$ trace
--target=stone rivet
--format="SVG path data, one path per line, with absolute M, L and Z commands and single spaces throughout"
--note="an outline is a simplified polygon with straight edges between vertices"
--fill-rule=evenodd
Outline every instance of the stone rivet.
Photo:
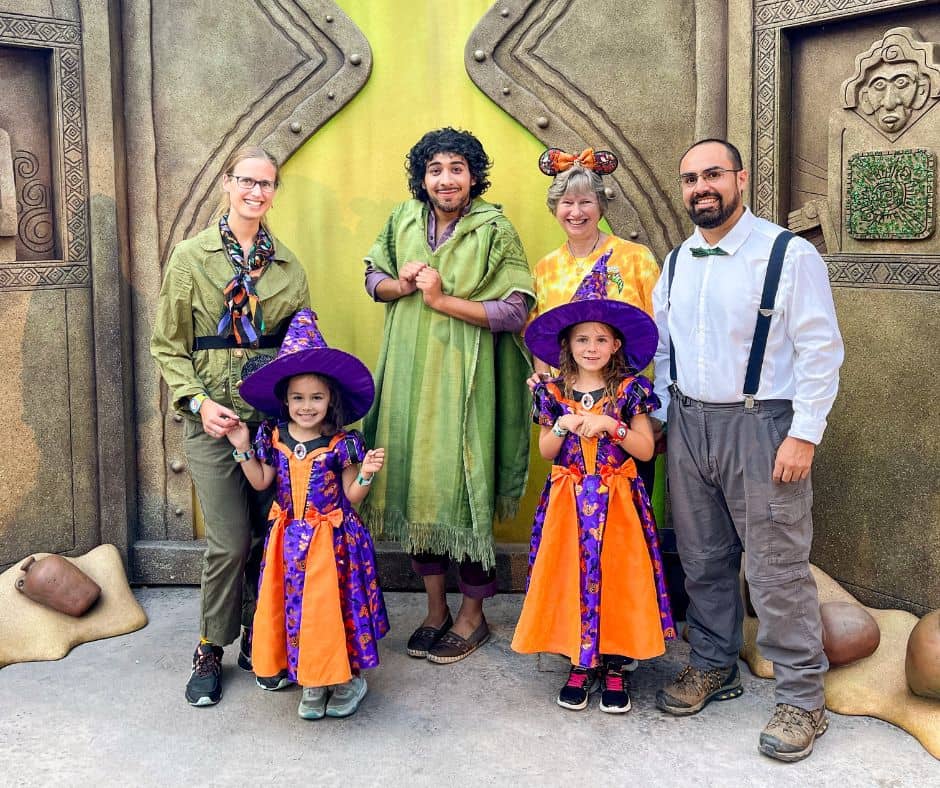
M 334 17 L 331 15 L 327 15 L 326 17 L 326 21 L 327 23 L 331 23 L 334 21 Z
M 175 473 L 179 473 L 183 471 L 185 467 L 183 462 L 179 460 L 173 460 L 170 464 L 171 470 Z
M 812 204 L 808 204 L 804 209 L 804 212 L 807 218 L 814 219 L 818 217 L 818 211 L 816 206 Z
M 486 54 L 482 49 L 476 49 L 473 54 L 474 59 L 478 62 L 482 62 L 486 60 Z
M 241 348 L 233 350 L 233 356 L 236 358 L 241 358 L 244 356 L 244 352 Z
M 335 92 L 331 90 L 332 91 L 328 91 L 327 98 L 331 100 L 335 99 Z
M 355 53 L 350 56 L 349 60 L 351 64 L 355 66 L 359 66 L 362 62 L 362 57 L 359 53 Z
M 540 116 L 536 118 L 535 122 L 538 127 L 543 129 L 549 127 L 549 121 L 547 117 L 543 116 Z
M 500 12 L 500 14 L 503 18 L 507 18 L 510 14 L 510 10 L 509 9 L 504 7 Z
M 235 383 L 235 387 L 236 389 L 240 389 L 241 388 L 243 384 L 243 380 L 239 380 Z
M 300 133 L 302 129 L 301 123 L 297 121 L 291 122 L 289 127 L 291 131 L 296 134 Z
M 174 514 L 177 516 L 182 516 L 184 512 L 182 508 L 178 507 L 174 510 Z
M 501 91 L 503 95 L 510 95 L 511 90 L 508 86 L 504 86 Z
M 184 420 L 182 415 L 178 413 L 174 413 L 173 418 L 174 422 L 180 423 Z
M 604 188 L 605 195 L 608 200 L 612 199 L 616 196 L 613 188 L 608 186 Z
M 635 231 L 634 231 L 629 234 L 629 238 L 632 240 L 637 240 L 639 237 L 639 233 Z

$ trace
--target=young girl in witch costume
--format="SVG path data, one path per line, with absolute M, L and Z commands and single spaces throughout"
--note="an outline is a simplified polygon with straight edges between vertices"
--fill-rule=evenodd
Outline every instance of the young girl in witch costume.
M 534 391 L 534 420 L 540 425 L 539 450 L 553 465 L 536 513 L 531 542 L 527 593 L 511 647 L 522 653 L 543 652 L 561 653 L 571 659 L 570 677 L 558 694 L 557 703 L 567 709 L 583 710 L 599 677 L 603 683 L 600 710 L 611 713 L 629 712 L 631 705 L 621 654 L 647 659 L 665 653 L 665 639 L 675 637 L 655 522 L 647 494 L 632 457 L 643 460 L 653 457 L 654 441 L 648 414 L 658 406 L 650 380 L 637 374 L 652 359 L 657 343 L 656 325 L 641 309 L 606 298 L 608 254 L 601 257 L 582 282 L 571 301 L 541 314 L 529 325 L 524 338 L 534 355 L 561 372 L 558 377 L 538 384 Z
M 242 424 L 227 435 L 247 479 L 254 489 L 264 489 L 277 480 L 276 496 L 269 515 L 270 529 L 265 546 L 253 634 L 253 664 L 259 686 L 273 691 L 297 682 L 304 687 L 297 714 L 305 720 L 353 715 L 368 688 L 360 671 L 378 666 L 377 642 L 389 629 L 382 593 L 378 585 L 372 539 L 353 506 L 366 498 L 373 477 L 384 465 L 384 449 L 366 450 L 360 433 L 343 431 L 343 426 L 362 417 L 374 400 L 374 383 L 368 370 L 355 356 L 326 346 L 309 308 L 295 314 L 276 358 L 245 377 L 239 396 L 262 412 L 286 414 L 286 418 L 261 424 L 252 449 L 247 427 Z

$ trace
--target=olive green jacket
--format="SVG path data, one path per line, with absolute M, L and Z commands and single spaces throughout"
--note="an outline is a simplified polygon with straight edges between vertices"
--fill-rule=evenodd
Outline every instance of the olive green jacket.
M 219 228 L 214 224 L 194 237 L 181 242 L 174 248 L 167 266 L 159 298 L 151 343 L 151 352 L 169 389 L 173 407 L 189 417 L 188 402 L 193 395 L 204 393 L 216 402 L 233 410 L 243 421 L 258 422 L 262 416 L 238 396 L 244 364 L 253 356 L 264 353 L 274 355 L 275 349 L 214 349 L 193 351 L 194 338 L 204 336 L 216 336 L 218 323 L 225 308 L 222 291 L 234 274 L 232 263 L 224 249 Z M 256 290 L 261 302 L 267 334 L 273 334 L 286 324 L 297 310 L 310 305 L 308 286 L 303 268 L 290 250 L 272 236 L 274 243 L 274 258 L 257 282 Z

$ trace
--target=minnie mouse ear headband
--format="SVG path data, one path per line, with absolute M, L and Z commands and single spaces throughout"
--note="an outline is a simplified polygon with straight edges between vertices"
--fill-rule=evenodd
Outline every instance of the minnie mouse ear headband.
M 577 162 L 586 169 L 591 170 L 601 175 L 609 175 L 617 169 L 619 162 L 614 153 L 605 150 L 597 151 L 589 147 L 577 155 L 569 154 L 557 148 L 549 148 L 542 153 L 539 160 L 539 168 L 543 174 L 553 177 L 571 168 Z
M 297 312 L 293 318 L 277 355 L 272 361 L 266 356 L 256 356 L 268 360 L 262 366 L 251 368 L 244 378 L 239 394 L 242 399 L 257 409 L 275 415 L 280 412 L 282 405 L 279 386 L 285 379 L 302 374 L 327 375 L 338 382 L 345 421 L 351 423 L 359 419 L 370 409 L 374 396 L 374 382 L 368 368 L 355 356 L 340 350 L 328 347 L 316 324 L 316 315 L 308 307 Z

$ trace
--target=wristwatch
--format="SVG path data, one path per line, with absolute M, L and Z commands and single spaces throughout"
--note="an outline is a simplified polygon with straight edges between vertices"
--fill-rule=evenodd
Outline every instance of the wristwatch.
M 626 437 L 629 429 L 627 424 L 619 420 L 616 427 L 614 431 L 614 436 L 617 442 L 623 441 Z
M 189 403 L 189 409 L 194 415 L 198 414 L 203 402 L 209 397 L 204 393 L 199 393 L 190 398 Z

